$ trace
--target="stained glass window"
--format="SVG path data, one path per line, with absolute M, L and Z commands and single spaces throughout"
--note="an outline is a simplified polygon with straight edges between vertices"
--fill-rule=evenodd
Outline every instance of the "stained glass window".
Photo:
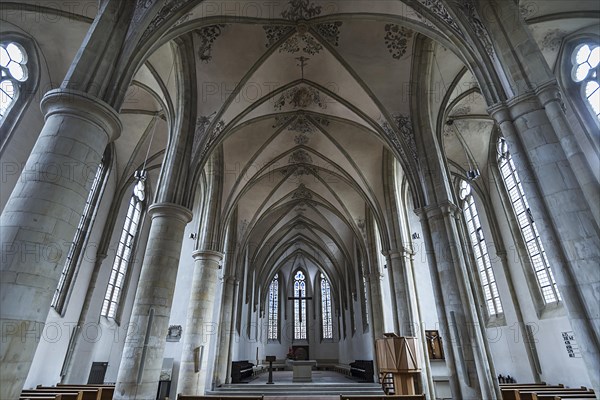
M 324 274 L 321 274 L 321 290 L 322 312 L 322 335 L 323 339 L 333 339 L 333 330 L 332 313 L 331 290 L 330 285 Z
M 541 291 L 545 303 L 549 303 L 556 302 L 561 300 L 546 254 L 524 192 L 515 166 L 508 148 L 508 144 L 504 138 L 500 138 L 498 144 L 498 161 L 501 174 L 526 245 L 526 248 L 532 264 L 538 285 Z
M 279 277 L 277 273 L 273 279 L 269 287 L 268 310 L 268 340 L 279 340 L 279 335 L 278 325 L 279 319 Z
M 576 47 L 572 56 L 572 77 L 573 81 L 581 86 L 582 90 L 582 94 L 596 120 L 600 122 L 600 86 L 598 80 L 598 72 L 600 61 L 600 46 L 596 43 L 587 43 Z
M 0 44 L 0 68 L 1 72 L 0 85 L 0 121 L 4 120 L 7 114 L 19 95 L 21 84 L 28 80 L 27 54 L 21 45 L 15 42 L 5 42 Z
M 96 206 L 99 195 L 101 184 L 104 179 L 107 169 L 105 163 L 101 162 L 98 167 L 81 217 L 72 243 L 69 250 L 65 264 L 62 271 L 60 279 L 52 300 L 51 305 L 57 312 L 62 313 L 66 300 L 67 294 L 75 273 L 77 263 L 82 251 L 83 243 L 90 226 L 94 209 Z
M 306 296 L 306 279 L 304 273 L 298 269 L 294 277 L 294 340 L 306 340 L 307 336 L 306 321 L 307 317 Z
M 479 218 L 477 209 L 475 203 L 471 185 L 463 179 L 460 184 L 459 197 L 463 201 L 462 206 L 467 227 L 469 237 L 473 250 L 478 269 L 485 300 L 489 314 L 492 315 L 501 314 L 503 311 L 495 278 L 492 268 L 482 227 Z
M 110 318 L 116 318 L 119 304 L 121 299 L 123 286 L 125 284 L 135 243 L 139 229 L 139 225 L 142 213 L 143 203 L 145 199 L 145 174 L 140 174 L 132 195 L 130 201 L 124 225 L 118 246 L 102 308 L 101 315 Z

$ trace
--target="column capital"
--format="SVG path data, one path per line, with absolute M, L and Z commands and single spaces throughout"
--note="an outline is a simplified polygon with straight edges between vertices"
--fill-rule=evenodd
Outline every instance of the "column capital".
M 61 88 L 51 90 L 45 94 L 41 101 L 40 106 L 46 120 L 53 115 L 68 115 L 79 118 L 92 123 L 100 127 L 107 135 L 109 143 L 117 139 L 121 134 L 123 127 L 119 114 L 111 105 L 93 96 L 86 93 L 71 89 L 65 89 Z
M 422 221 L 424 220 L 426 221 L 435 217 L 442 217 L 448 215 L 454 218 L 458 218 L 458 214 L 462 211 L 460 208 L 449 200 L 445 200 L 439 203 L 426 206 L 415 210 L 415 211 Z
M 193 257 L 195 261 L 204 260 L 212 261 L 218 264 L 223 260 L 223 253 L 217 251 L 211 250 L 197 250 L 192 253 L 192 257 Z
M 156 203 L 149 206 L 148 213 L 151 217 L 153 219 L 157 217 L 171 217 L 179 219 L 182 222 L 186 224 L 190 222 L 193 216 L 192 212 L 188 209 L 180 205 L 173 203 Z

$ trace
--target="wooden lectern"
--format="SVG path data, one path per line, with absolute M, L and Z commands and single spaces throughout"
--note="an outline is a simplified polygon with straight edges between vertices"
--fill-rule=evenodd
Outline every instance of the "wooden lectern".
M 392 373 L 394 384 L 395 394 L 410 395 L 415 395 L 415 378 L 419 379 L 420 369 L 418 354 L 418 339 L 415 337 L 399 337 L 395 335 L 386 334 L 386 338 L 376 340 L 376 351 L 378 367 L 380 373 Z

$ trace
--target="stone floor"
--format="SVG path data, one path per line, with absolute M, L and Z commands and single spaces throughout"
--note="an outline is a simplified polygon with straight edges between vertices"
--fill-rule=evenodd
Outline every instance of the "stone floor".
M 356 381 L 345 375 L 332 371 L 314 371 L 313 369 L 312 374 L 313 384 L 326 384 L 339 383 L 344 384 L 353 383 L 357 383 Z M 273 380 L 275 384 L 289 384 L 306 385 L 306 383 L 293 383 L 292 380 L 293 371 L 273 371 Z M 268 371 L 259 375 L 252 380 L 248 382 L 248 385 L 265 385 L 268 379 Z
M 312 371 L 313 382 L 307 383 L 292 383 L 292 371 L 273 371 L 273 377 L 274 384 L 266 384 L 268 379 L 268 372 L 263 373 L 244 383 L 224 385 L 206 394 L 215 395 L 264 395 L 267 400 L 305 400 L 309 398 L 313 400 L 328 400 L 339 399 L 339 394 L 352 395 L 380 395 L 384 393 L 378 383 L 364 383 L 358 382 L 345 375 L 331 371 Z

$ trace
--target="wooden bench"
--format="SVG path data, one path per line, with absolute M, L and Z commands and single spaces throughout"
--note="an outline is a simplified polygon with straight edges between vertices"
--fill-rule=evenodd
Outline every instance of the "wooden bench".
M 179 394 L 176 400 L 264 400 L 264 396 L 212 396 L 184 395 Z
M 352 376 L 360 379 L 366 382 L 373 382 L 374 369 L 372 360 L 357 360 L 350 364 L 350 371 Z
M 540 396 L 544 395 L 550 397 L 557 396 L 561 397 L 571 395 L 575 395 L 579 396 L 591 394 L 594 395 L 593 393 L 587 390 L 575 389 L 563 389 L 558 391 L 548 390 L 524 391 L 520 391 L 520 400 L 538 400 Z
M 537 395 L 537 399 L 540 400 L 562 400 L 560 399 L 576 400 L 595 399 L 596 397 L 595 393 L 588 393 L 583 395 L 579 394 L 571 394 L 551 395 L 547 395 L 545 394 L 541 395 Z
M 21 396 L 27 395 L 28 396 L 41 396 L 52 393 L 53 394 L 65 393 L 66 394 L 73 394 L 77 395 L 77 400 L 98 400 L 99 391 L 96 389 L 81 389 L 49 387 L 40 387 L 35 389 L 29 390 L 22 390 Z
M 98 385 L 92 384 L 88 385 L 66 384 L 57 384 L 57 387 L 50 387 L 39 385 L 36 387 L 39 389 L 47 389 L 62 390 L 67 389 L 73 391 L 79 391 L 83 390 L 88 391 L 92 390 L 98 392 L 94 400 L 112 400 L 114 395 L 114 391 L 115 389 L 114 385 Z
M 340 395 L 340 400 L 391 400 L 395 399 L 408 400 L 425 400 L 425 394 L 420 394 L 418 395 Z
M 254 364 L 245 360 L 243 361 L 233 361 L 232 364 L 231 375 L 232 383 L 241 383 L 243 379 L 245 379 L 253 376 L 254 370 Z
M 60 392 L 43 392 L 41 393 L 22 393 L 19 398 L 19 400 L 45 400 L 49 399 L 56 400 L 81 400 L 80 394 L 76 392 L 70 392 L 66 393 Z

